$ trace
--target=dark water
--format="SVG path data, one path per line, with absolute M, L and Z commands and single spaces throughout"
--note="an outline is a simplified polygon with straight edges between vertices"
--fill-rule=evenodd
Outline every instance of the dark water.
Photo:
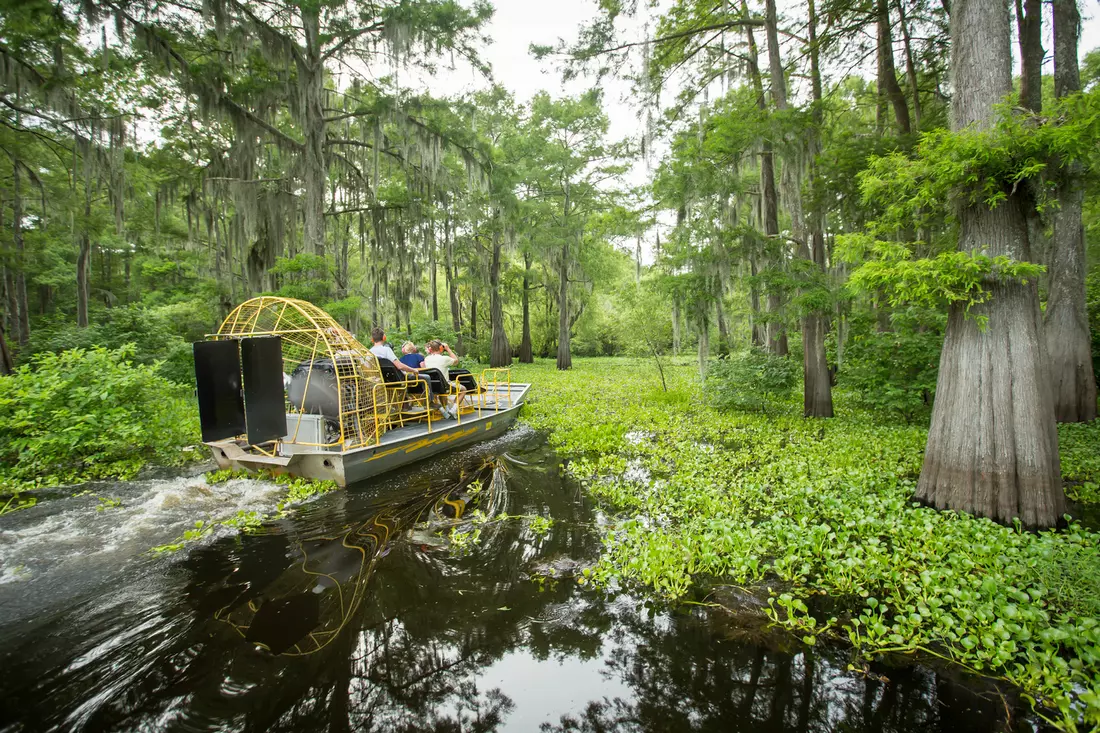
M 169 541 L 212 503 L 229 502 L 232 509 L 272 505 L 276 492 L 260 482 L 240 482 L 213 496 L 192 478 L 101 487 L 124 499 L 123 510 L 98 510 L 95 497 L 68 498 L 0 520 L 0 730 L 181 731 L 761 731 L 977 731 L 1033 728 L 1014 703 L 990 686 L 924 667 L 874 665 L 868 671 L 848 672 L 849 654 L 842 648 L 802 649 L 778 631 L 767 631 L 754 611 L 735 616 L 698 607 L 674 612 L 645 605 L 632 596 L 579 586 L 574 577 L 599 555 L 599 515 L 536 435 L 519 430 L 499 441 L 361 486 L 327 495 L 255 535 L 221 537 L 164 560 L 143 552 L 151 544 Z M 529 519 L 474 522 L 475 511 L 553 518 L 550 530 L 539 535 Z M 480 536 L 463 549 L 450 536 L 451 529 Z

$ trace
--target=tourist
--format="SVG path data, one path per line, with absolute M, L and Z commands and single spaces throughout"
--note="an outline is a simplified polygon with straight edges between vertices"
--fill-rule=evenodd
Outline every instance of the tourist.
M 386 337 L 383 329 L 376 327 L 371 330 L 372 345 L 369 351 L 378 358 L 384 358 L 390 360 L 399 370 L 416 375 L 416 369 L 413 368 L 400 361 L 392 349 L 385 343 Z
M 433 368 L 441 371 L 445 379 L 449 381 L 449 367 L 458 363 L 459 359 L 448 345 L 437 339 L 428 342 L 427 347 L 428 354 L 424 359 L 424 368 Z M 466 391 L 461 385 L 455 385 L 457 389 L 456 399 L 453 408 L 449 408 L 446 402 L 444 402 L 443 415 L 449 417 L 457 417 L 460 406 Z M 441 396 L 441 400 L 446 400 L 445 396 Z
M 425 359 L 423 355 L 419 353 L 418 347 L 411 341 L 406 341 L 402 346 L 402 355 L 399 360 L 406 365 L 414 369 L 418 369 L 423 368 Z

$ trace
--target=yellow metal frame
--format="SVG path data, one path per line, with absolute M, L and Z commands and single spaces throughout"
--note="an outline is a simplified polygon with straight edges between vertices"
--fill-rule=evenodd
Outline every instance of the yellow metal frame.
M 426 383 L 423 389 L 422 395 L 418 396 L 410 393 L 407 388 L 412 384 L 421 381 L 417 378 L 402 372 L 405 379 L 404 383 L 387 382 L 386 386 L 391 407 L 390 413 L 391 425 L 395 424 L 402 427 L 409 423 L 426 420 L 429 432 L 432 424 L 430 397 L 430 390 Z M 423 414 L 412 417 L 407 416 L 407 412 L 410 408 L 421 404 L 422 401 L 424 410 Z
M 263 295 L 244 302 L 229 314 L 214 337 L 222 339 L 264 336 L 280 336 L 282 341 L 283 372 L 289 374 L 304 364 L 309 364 L 305 387 L 307 395 L 316 359 L 329 359 L 333 365 L 337 383 L 339 407 L 339 441 L 328 443 L 299 443 L 316 447 L 352 449 L 379 443 L 383 434 L 390 426 L 390 402 L 375 356 L 323 310 L 306 301 Z M 298 419 L 292 432 L 296 443 L 304 410 L 297 409 Z
M 479 395 L 479 407 L 484 407 L 490 384 L 496 396 L 496 407 L 500 406 L 500 393 L 497 388 L 504 385 L 507 398 L 507 408 L 513 407 L 511 385 L 512 387 L 511 368 L 507 367 L 482 369 L 480 380 L 481 391 Z
M 272 296 L 261 296 L 242 303 L 230 313 L 212 338 L 219 339 L 270 336 L 280 336 L 282 346 L 282 371 L 287 375 L 308 364 L 301 407 L 286 406 L 287 412 L 296 412 L 298 419 L 289 433 L 294 444 L 320 448 L 348 450 L 380 444 L 385 431 L 426 418 L 429 433 L 432 429 L 432 408 L 429 389 L 425 388 L 422 396 L 409 395 L 409 382 L 388 384 L 383 379 L 375 356 L 322 309 L 306 301 Z M 337 386 L 339 438 L 335 442 L 298 442 L 307 396 L 314 378 L 314 367 L 321 358 L 333 364 Z M 468 402 L 468 411 L 476 411 L 481 417 L 491 385 L 499 408 L 502 393 L 509 409 L 513 406 L 511 368 L 487 368 L 480 373 L 477 403 Z M 463 410 L 457 399 L 462 385 L 448 373 L 449 390 L 445 397 L 456 397 L 457 423 L 461 426 Z M 409 417 L 406 409 L 422 401 L 425 416 Z M 258 446 L 253 447 L 266 455 L 277 455 L 280 441 L 273 441 L 271 452 Z

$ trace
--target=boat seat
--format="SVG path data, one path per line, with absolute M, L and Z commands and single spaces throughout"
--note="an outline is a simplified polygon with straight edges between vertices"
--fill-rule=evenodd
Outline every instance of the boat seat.
M 439 368 L 422 368 L 419 372 L 421 376 L 428 379 L 432 393 L 436 395 L 457 397 L 460 385 L 465 389 L 464 397 L 478 392 L 472 392 L 468 386 L 460 380 L 460 374 L 455 374 L 455 370 L 451 370 L 452 379 L 448 381 Z M 467 405 L 461 409 L 461 414 L 465 414 L 474 410 Z M 472 378 L 471 374 L 465 373 Z M 476 379 L 472 384 L 476 384 Z
M 484 387 L 479 383 L 477 379 L 469 370 L 456 368 L 449 369 L 452 381 L 456 381 L 465 388 L 467 395 L 478 395 L 485 391 Z
M 406 422 L 413 422 L 429 418 L 431 390 L 428 381 L 417 376 L 401 371 L 389 358 L 377 357 L 378 366 L 390 398 L 392 409 L 390 420 L 403 427 Z

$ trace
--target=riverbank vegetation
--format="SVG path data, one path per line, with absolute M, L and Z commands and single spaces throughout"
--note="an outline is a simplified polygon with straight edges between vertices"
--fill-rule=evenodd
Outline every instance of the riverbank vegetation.
M 132 478 L 146 464 L 173 466 L 190 459 L 182 449 L 198 442 L 198 419 L 191 390 L 159 375 L 159 364 L 147 365 L 133 363 L 133 345 L 117 349 L 99 347 L 42 353 L 9 376 L 0 378 L 0 494 L 17 494 L 21 490 L 108 478 Z
M 862 654 L 923 652 L 1014 682 L 1058 725 L 1100 724 L 1100 648 L 1095 533 L 1063 517 L 1100 500 L 1096 378 L 1100 360 L 1100 50 L 1078 48 L 1082 21 L 1076 2 L 805 2 L 780 14 L 776 1 L 601 3 L 577 37 L 531 50 L 575 86 L 568 93 L 508 90 L 483 74 L 493 7 L 479 0 L 339 0 L 251 2 L 22 1 L 0 9 L 0 514 L 34 504 L 26 488 L 135 474 L 146 463 L 173 465 L 198 453 L 190 343 L 212 332 L 236 304 L 259 293 L 306 299 L 324 308 L 362 341 L 373 325 L 389 330 L 390 340 L 444 338 L 472 363 L 512 364 L 536 386 L 527 419 L 547 431 L 577 477 L 619 517 L 591 581 L 635 584 L 677 601 L 714 582 L 739 584 L 768 597 L 770 616 L 809 643 L 842 638 Z M 629 82 L 642 124 L 628 133 L 613 131 L 606 78 Z M 445 64 L 485 81 L 454 95 L 432 81 Z M 593 356 L 632 356 L 643 361 L 579 362 Z
M 701 388 L 692 366 L 665 365 L 666 393 L 651 361 L 592 359 L 575 362 L 573 372 L 559 373 L 546 363 L 524 368 L 516 376 L 539 385 L 524 419 L 544 430 L 574 476 L 618 519 L 605 533 L 603 558 L 590 577 L 596 582 L 643 586 L 669 599 L 704 601 L 715 584 L 737 584 L 768 600 L 768 615 L 812 645 L 820 639 L 849 641 L 858 657 L 894 652 L 936 655 L 1015 684 L 1060 728 L 1100 724 L 1100 535 L 1071 518 L 1063 529 L 1036 533 L 959 513 L 932 509 L 914 500 L 928 428 L 883 419 L 859 408 L 846 392 L 837 393 L 837 417 L 830 421 L 805 421 L 794 399 L 774 400 L 766 412 L 724 408 L 721 370 Z M 1082 487 L 1078 497 L 1093 501 L 1100 476 L 1100 424 L 1064 426 L 1062 436 L 1066 485 Z

